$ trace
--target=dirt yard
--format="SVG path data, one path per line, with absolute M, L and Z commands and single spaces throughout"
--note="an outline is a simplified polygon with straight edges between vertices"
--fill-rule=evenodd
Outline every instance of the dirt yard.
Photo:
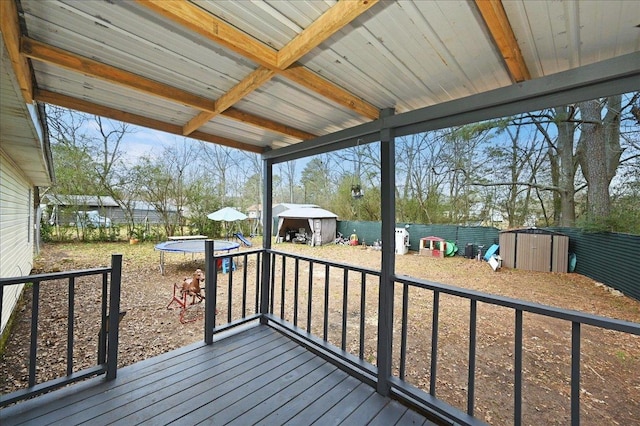
M 203 322 L 199 305 L 187 314 L 194 322 L 181 324 L 178 310 L 167 309 L 174 284 L 204 265 L 204 255 L 167 254 L 165 276 L 158 273 L 159 254 L 150 243 L 135 245 L 108 243 L 45 245 L 33 272 L 50 272 L 108 266 L 111 253 L 123 253 L 123 283 L 121 309 L 127 312 L 120 326 L 119 366 L 127 365 L 203 339 Z M 575 274 L 537 273 L 504 269 L 494 273 L 486 263 L 460 258 L 435 259 L 411 254 L 396 257 L 397 273 L 498 295 L 640 323 L 640 302 L 624 297 L 585 277 Z M 581 423 L 587 425 L 639 424 L 640 418 L 640 338 L 584 326 L 582 330 Z M 523 424 L 569 424 L 571 323 L 524 313 L 523 358 Z M 502 425 L 512 424 L 514 313 L 510 310 L 478 303 L 476 375 L 476 415 L 491 424 Z M 462 410 L 466 409 L 469 321 L 469 301 L 441 294 L 437 385 L 435 395 Z M 39 329 L 38 376 L 39 381 L 63 374 L 66 349 L 67 282 L 42 285 Z M 430 340 L 433 294 L 424 290 L 411 289 L 409 295 L 406 381 L 429 391 Z M 74 330 L 77 365 L 83 367 L 94 364 L 97 344 L 97 325 L 94 318 L 100 291 L 95 279 L 77 281 Z M 0 388 L 3 393 L 25 387 L 28 373 L 28 336 L 31 298 L 28 293 L 0 364 Z M 280 244 L 273 248 L 313 257 L 378 269 L 380 264 L 380 251 L 358 247 L 340 246 L 309 247 L 302 245 Z M 231 306 L 228 302 L 226 275 L 219 274 L 218 323 L 226 322 L 229 311 L 234 319 L 242 314 L 242 292 L 234 287 L 246 268 L 250 282 L 255 282 L 255 260 L 251 258 L 235 274 Z M 341 345 L 343 281 L 342 271 L 330 268 L 329 341 L 337 346 Z M 345 347 L 357 356 L 360 311 L 360 274 L 350 274 L 348 278 L 348 335 Z M 375 364 L 377 306 L 377 288 L 367 278 L 364 359 Z M 316 264 L 313 269 L 313 304 L 312 331 L 321 337 L 324 276 L 325 268 Z M 285 300 L 285 318 L 293 321 L 294 263 L 287 261 L 284 299 L 278 282 L 274 298 L 276 314 Z M 298 325 L 305 328 L 309 263 L 300 261 Z M 394 365 L 397 375 L 400 328 L 401 296 L 396 292 L 394 335 Z M 255 285 L 248 287 L 245 312 L 250 313 L 255 309 Z M 283 266 L 276 261 L 276 274 Z

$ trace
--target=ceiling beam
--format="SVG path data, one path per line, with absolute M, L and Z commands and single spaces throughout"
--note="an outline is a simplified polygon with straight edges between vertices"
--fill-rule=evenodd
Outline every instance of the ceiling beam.
M 261 65 L 270 68 L 277 63 L 277 52 L 272 48 L 230 25 L 191 2 L 183 1 L 151 0 L 137 0 L 138 3 L 174 22 L 178 23 L 187 28 Z
M 298 65 L 296 70 L 288 72 L 287 68 L 300 58 L 332 35 L 341 28 L 374 5 L 379 0 L 340 1 L 329 9 L 317 20 L 299 34 L 279 52 L 238 30 L 190 2 L 178 1 L 169 2 L 161 0 L 138 0 L 138 3 L 175 22 L 237 53 L 258 63 L 262 66 L 241 81 L 217 101 L 215 112 L 202 112 L 188 122 L 182 132 L 187 135 L 235 103 L 271 79 L 276 74 L 268 74 L 269 69 L 327 98 L 368 118 L 375 119 L 379 118 L 379 110 L 374 106 Z
M 275 123 L 269 120 L 252 115 L 233 107 L 231 107 L 224 112 L 223 115 L 232 119 L 263 128 L 268 129 L 271 131 L 287 136 L 291 136 L 297 139 L 305 140 L 314 138 L 318 136 L 313 134 L 281 124 Z
M 207 111 L 212 113 L 216 111 L 216 103 L 211 100 L 137 75 L 55 47 L 23 36 L 20 45 L 22 54 L 29 58 L 88 75 L 121 86 L 125 86 L 153 96 L 158 96 L 173 102 L 190 106 L 202 111 Z M 308 133 L 261 117 L 244 112 L 241 122 L 250 123 L 261 128 L 287 136 L 298 138 L 302 135 L 316 137 Z M 225 110 L 222 114 L 236 120 L 237 113 L 227 113 Z
M 57 93 L 36 88 L 34 94 L 35 100 L 83 112 L 153 129 L 173 134 L 182 136 L 182 126 L 172 124 L 135 114 L 96 104 L 88 101 Z M 262 147 L 245 143 L 222 137 L 201 132 L 193 132 L 189 137 L 195 139 L 218 144 L 260 154 L 265 151 Z
M 330 8 L 317 19 L 301 32 L 278 52 L 277 59 L 277 68 L 284 70 L 334 34 L 346 25 L 355 19 L 378 2 L 378 0 L 352 0 L 348 1 L 340 1 Z
M 531 79 L 531 75 L 525 62 L 514 33 L 503 6 L 501 0 L 475 0 L 478 9 L 490 33 L 506 64 L 511 77 L 514 82 L 520 82 Z
M 254 71 L 237 84 L 230 90 L 219 98 L 215 103 L 214 111 L 203 111 L 189 121 L 183 128 L 183 134 L 188 135 L 209 121 L 210 119 L 223 112 L 234 104 L 272 78 L 275 74 L 273 71 L 267 68 L 261 66 Z
M 144 78 L 138 75 L 64 50 L 23 36 L 21 42 L 21 52 L 29 58 L 88 75 L 108 82 L 135 89 L 141 92 L 159 97 L 175 102 L 190 106 L 196 109 L 214 111 L 215 105 L 214 101 L 149 79 Z
M 364 117 L 374 120 L 379 118 L 379 109 L 367 102 L 330 82 L 299 64 L 295 63 L 281 73 L 281 75 L 298 84 L 338 104 L 348 108 Z
M 0 31 L 8 53 L 8 55 L 25 102 L 30 105 L 33 101 L 33 81 L 31 69 L 29 64 L 27 58 L 20 54 L 20 29 L 16 5 L 14 0 L 2 0 L 0 3 Z

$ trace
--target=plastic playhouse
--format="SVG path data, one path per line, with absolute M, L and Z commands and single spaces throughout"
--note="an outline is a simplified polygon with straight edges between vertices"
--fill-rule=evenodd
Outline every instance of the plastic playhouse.
M 419 254 L 428 256 L 444 258 L 448 254 L 447 249 L 452 250 L 454 247 L 447 247 L 452 243 L 448 243 L 445 239 L 439 237 L 433 236 L 429 236 L 420 239 L 420 245 Z

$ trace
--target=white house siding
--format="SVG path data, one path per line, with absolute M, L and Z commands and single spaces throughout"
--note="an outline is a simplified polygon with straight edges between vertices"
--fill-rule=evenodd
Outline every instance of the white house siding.
M 33 206 L 33 189 L 26 177 L 0 150 L 0 278 L 29 275 L 33 265 L 33 219 L 34 215 Z M 0 333 L 4 331 L 6 325 L 22 291 L 23 285 L 17 285 L 4 288 Z

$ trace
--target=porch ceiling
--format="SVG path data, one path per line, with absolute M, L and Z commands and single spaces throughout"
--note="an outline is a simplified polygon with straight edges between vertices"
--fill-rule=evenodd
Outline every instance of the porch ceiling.
M 268 2 L 192 0 L 188 1 L 143 0 L 133 1 L 18 0 L 0 2 L 3 38 L 25 100 L 45 102 L 193 138 L 260 153 L 275 150 L 377 120 L 381 109 L 393 108 L 397 114 L 479 94 L 640 51 L 640 5 L 632 1 L 439 1 L 379 1 L 375 0 Z

